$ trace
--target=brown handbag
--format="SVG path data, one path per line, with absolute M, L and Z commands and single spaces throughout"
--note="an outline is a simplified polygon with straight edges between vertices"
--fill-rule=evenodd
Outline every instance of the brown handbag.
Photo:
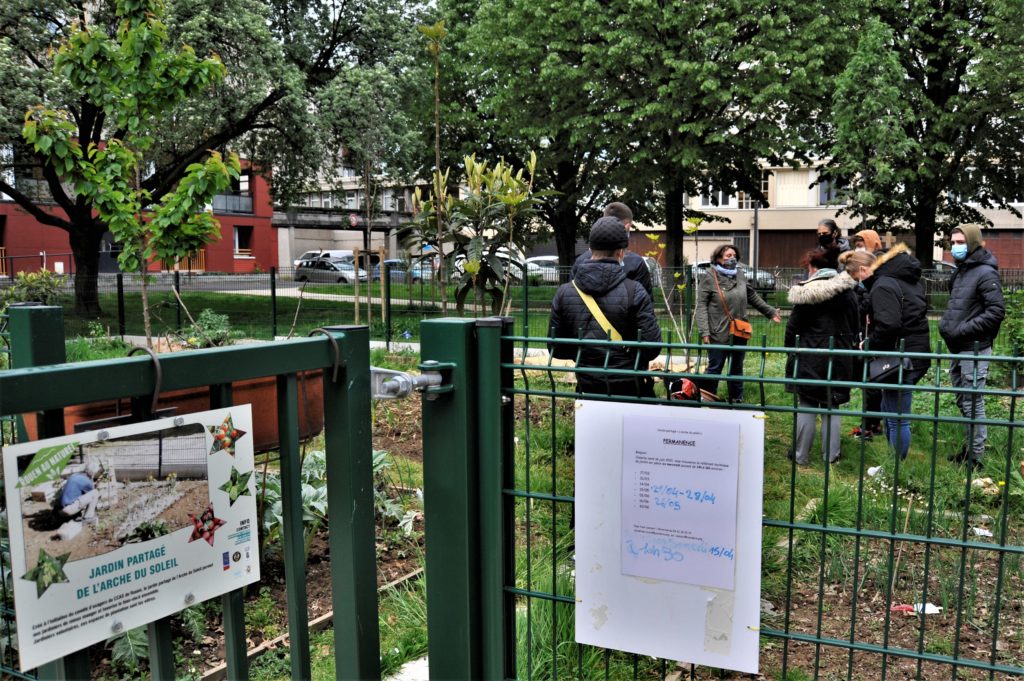
M 711 273 L 713 277 L 726 315 L 729 321 L 729 330 L 730 334 L 737 338 L 748 339 L 752 338 L 753 332 L 752 325 L 749 321 L 736 319 L 731 314 L 727 305 L 725 298 L 718 281 L 717 273 L 712 268 Z

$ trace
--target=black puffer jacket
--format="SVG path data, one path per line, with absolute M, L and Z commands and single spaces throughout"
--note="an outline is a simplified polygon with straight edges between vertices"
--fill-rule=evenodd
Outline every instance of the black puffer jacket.
M 947 308 L 939 322 L 939 331 L 950 352 L 957 353 L 974 349 L 976 341 L 980 350 L 991 347 L 1005 316 L 1005 304 L 998 272 L 998 264 L 993 254 L 985 248 L 977 248 L 955 270 L 950 281 L 950 296 Z
M 583 262 L 577 269 L 574 280 L 581 290 L 593 296 L 610 323 L 626 339 L 661 343 L 662 337 L 653 309 L 652 301 L 642 286 L 626 278 L 625 270 L 614 258 Z M 599 325 L 572 284 L 568 283 L 560 286 L 553 299 L 548 336 L 555 338 L 604 339 L 608 337 Z M 600 367 L 647 370 L 647 364 L 659 354 L 659 348 L 628 349 L 617 345 L 605 347 L 585 347 L 552 343 L 548 345 L 555 358 L 577 360 L 578 367 Z M 638 382 L 632 378 L 613 378 L 582 374 L 578 375 L 580 389 L 585 392 L 621 394 L 631 393 Z
M 877 259 L 872 266 L 873 275 L 864 281 L 868 294 L 868 323 L 867 338 L 870 350 L 883 351 L 898 350 L 902 339 L 905 351 L 926 353 L 931 352 L 929 326 L 927 316 L 928 305 L 924 290 L 920 283 L 922 270 L 919 261 L 911 255 L 908 248 L 901 243 Z M 909 382 L 916 382 L 929 366 L 928 359 L 914 359 L 913 366 L 916 376 Z
M 650 270 L 642 257 L 637 254 L 627 250 L 623 262 L 626 277 L 641 284 L 646 291 L 649 297 L 653 296 Z M 585 263 L 591 261 L 592 257 L 592 251 L 588 249 L 576 259 L 571 271 L 571 277 L 575 278 L 580 267 Z
M 789 290 L 788 299 L 794 306 L 788 320 L 785 335 L 785 346 L 821 349 L 831 347 L 838 350 L 855 349 L 860 327 L 858 301 L 853 289 L 857 283 L 845 271 L 837 275 L 832 272 L 794 286 Z M 787 378 L 840 381 L 855 379 L 853 358 L 849 356 L 809 355 L 791 355 L 787 356 L 786 373 Z M 834 407 L 850 401 L 850 389 L 846 387 L 831 387 L 787 384 L 785 389 L 820 405 L 831 403 Z

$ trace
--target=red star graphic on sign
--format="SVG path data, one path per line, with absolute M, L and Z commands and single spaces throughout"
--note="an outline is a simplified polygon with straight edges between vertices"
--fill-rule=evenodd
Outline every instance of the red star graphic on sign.
M 191 542 L 200 539 L 206 540 L 212 547 L 214 543 L 214 536 L 217 529 L 226 523 L 223 520 L 215 517 L 212 504 L 210 504 L 204 512 L 198 517 L 192 514 L 188 514 L 193 526 L 193 531 L 188 541 Z
M 207 426 L 207 428 L 213 436 L 213 444 L 210 451 L 210 455 L 216 454 L 218 451 L 225 450 L 230 456 L 235 456 L 235 444 L 239 438 L 245 435 L 245 431 L 240 430 L 234 427 L 232 418 L 229 413 L 220 425 L 214 426 Z

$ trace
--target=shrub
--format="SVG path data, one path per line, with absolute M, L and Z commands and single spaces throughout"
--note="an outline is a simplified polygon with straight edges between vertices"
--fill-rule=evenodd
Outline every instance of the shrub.
M 232 332 L 229 317 L 225 315 L 219 314 L 207 308 L 202 310 L 190 327 L 179 334 L 178 338 L 182 345 L 192 348 L 203 348 L 227 345 L 232 342 Z
M 18 302 L 37 302 L 47 305 L 54 303 L 60 295 L 65 281 L 64 277 L 45 269 L 37 272 L 18 272 L 12 284 L 0 292 L 0 312 L 4 311 L 10 304 Z
M 1024 356 L 1024 290 L 1020 289 L 1006 293 L 1006 314 L 1002 330 L 1007 336 L 1014 356 Z

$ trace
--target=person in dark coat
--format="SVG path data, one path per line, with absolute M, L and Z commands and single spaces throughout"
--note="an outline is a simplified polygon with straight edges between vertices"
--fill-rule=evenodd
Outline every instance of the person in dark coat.
M 954 228 L 951 235 L 951 251 L 957 265 L 951 277 L 949 302 L 939 324 L 939 331 L 950 352 L 965 356 L 951 362 L 950 377 L 953 387 L 978 391 L 969 393 L 957 393 L 956 400 L 962 415 L 973 420 L 985 420 L 985 404 L 982 392 L 985 386 L 989 363 L 986 358 L 992 355 L 992 345 L 1005 316 L 1005 305 L 996 257 L 984 247 L 980 229 L 973 224 Z M 965 424 L 965 442 L 957 454 L 952 454 L 949 458 L 960 463 L 969 462 L 972 467 L 979 465 L 982 458 L 987 437 L 987 426 L 973 423 Z
M 867 291 L 868 319 L 864 348 L 870 351 L 886 351 L 899 350 L 902 343 L 904 351 L 926 353 L 931 352 L 926 295 L 920 282 L 922 270 L 919 261 L 912 256 L 905 245 L 900 243 L 878 258 L 867 252 L 854 252 L 845 259 L 847 272 L 864 285 Z M 911 413 L 912 391 L 905 388 L 882 388 L 881 410 L 895 415 L 885 419 L 886 433 L 889 443 L 902 459 L 908 455 L 911 437 L 910 421 L 900 416 Z M 909 369 L 901 370 L 901 385 L 915 385 L 923 376 L 931 363 L 926 359 L 914 358 Z
M 623 264 L 626 277 L 641 284 L 649 296 L 653 299 L 651 273 L 643 257 L 626 249 Z M 604 217 L 614 217 L 624 224 L 627 232 L 627 237 L 632 224 L 633 216 L 631 209 L 622 202 L 614 202 L 607 205 L 602 213 Z M 588 249 L 576 259 L 571 271 L 571 276 L 575 278 L 579 267 L 592 259 L 592 251 Z
M 549 336 L 555 338 L 610 339 L 617 333 L 623 340 L 661 343 L 662 337 L 651 299 L 642 285 L 626 277 L 623 261 L 628 243 L 627 232 L 622 222 L 613 217 L 602 217 L 592 227 L 589 239 L 592 258 L 579 266 L 572 282 L 560 286 L 553 299 L 549 325 Z M 651 360 L 658 356 L 660 347 L 628 348 L 619 345 L 585 346 L 550 343 L 549 347 L 554 358 L 576 360 L 577 368 L 602 368 L 646 371 Z M 653 382 L 649 377 L 619 376 L 581 372 L 577 374 L 577 392 L 648 397 L 654 397 Z M 580 292 L 592 297 L 611 326 L 604 328 L 587 306 Z
M 827 253 L 819 249 L 805 254 L 803 262 L 809 277 L 789 290 L 788 299 L 793 306 L 785 331 L 785 347 L 846 350 L 855 349 L 860 326 L 857 298 L 853 291 L 857 283 L 846 271 L 839 273 L 829 266 Z M 850 356 L 788 354 L 786 366 L 786 378 L 847 382 L 853 378 L 853 362 Z M 785 390 L 797 394 L 799 407 L 832 409 L 850 401 L 850 389 L 843 386 L 787 384 Z M 800 412 L 796 417 L 796 437 L 792 456 L 798 464 L 807 465 L 816 430 L 817 414 Z M 840 458 L 841 416 L 837 412 L 821 418 L 821 441 L 823 458 L 831 464 Z
M 834 268 L 838 267 L 838 256 L 851 250 L 850 242 L 842 235 L 841 230 L 835 221 L 831 219 L 821 219 L 817 226 L 817 238 L 818 248 L 829 253 L 836 259 L 830 260 L 829 267 Z
M 851 241 L 854 251 L 870 253 L 877 257 L 885 253 L 886 249 L 877 231 L 869 229 L 859 231 L 852 236 Z M 859 439 L 870 440 L 875 436 L 882 436 L 882 418 L 864 416 L 860 427 L 854 428 L 851 434 Z M 864 410 L 870 412 L 881 412 L 881 391 L 877 389 L 864 389 Z M 854 290 L 857 294 L 861 312 L 861 334 L 865 333 L 867 315 L 868 311 L 866 289 L 859 287 Z M 854 361 L 854 372 L 855 380 L 861 380 L 863 376 L 863 363 L 859 360 Z M 845 253 L 839 257 L 841 265 L 844 261 Z
M 699 384 L 701 389 L 716 395 L 718 386 L 717 376 L 721 374 L 728 360 L 729 375 L 738 376 L 743 374 L 743 364 L 747 339 L 734 336 L 730 332 L 730 316 L 734 319 L 748 321 L 748 304 L 776 323 L 781 323 L 781 319 L 776 309 L 763 300 L 746 280 L 743 270 L 738 268 L 739 251 L 733 244 L 725 244 L 716 248 L 712 254 L 711 266 L 698 283 L 695 310 L 695 321 L 704 344 L 731 345 L 736 349 L 708 349 L 707 354 L 708 363 L 704 373 L 717 377 L 713 379 L 700 379 Z M 729 402 L 742 402 L 744 389 L 742 381 L 728 381 Z

